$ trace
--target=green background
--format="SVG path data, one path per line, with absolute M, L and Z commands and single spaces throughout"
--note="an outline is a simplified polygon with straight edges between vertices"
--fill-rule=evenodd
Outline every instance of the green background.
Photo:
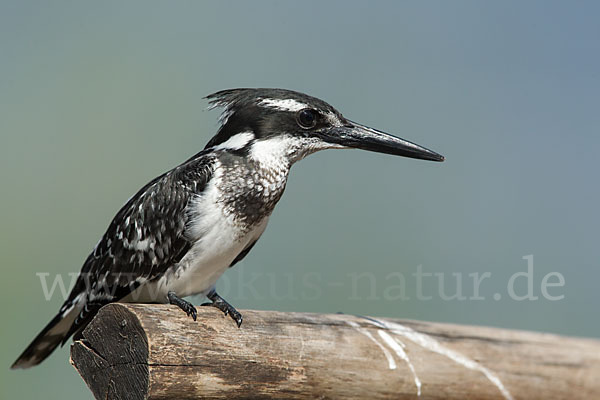
M 77 271 L 120 206 L 144 183 L 199 151 L 216 131 L 218 112 L 208 110 L 202 97 L 216 90 L 235 87 L 282 87 L 306 92 L 329 102 L 351 119 L 409 139 L 447 156 L 443 165 L 358 151 L 328 151 L 315 154 L 293 168 L 287 190 L 260 242 L 243 264 L 227 272 L 220 285 L 226 298 L 239 308 L 349 313 L 497 326 L 600 338 L 598 311 L 600 196 L 597 161 L 600 142 L 600 7 L 597 2 L 509 1 L 305 2 L 79 1 L 1 1 L 0 6 L 0 244 L 2 328 L 0 363 L 0 398 L 91 398 L 90 393 L 68 362 L 68 345 L 39 367 L 26 371 L 8 371 L 9 365 L 61 306 L 61 295 L 45 301 L 37 273 L 64 274 Z M 465 296 L 474 294 L 468 273 L 492 273 L 479 289 L 485 300 L 442 300 L 434 277 L 423 288 L 432 300 L 417 300 L 412 275 L 420 265 L 424 272 L 445 273 L 446 293 L 455 291 L 453 273 L 462 274 Z M 507 296 L 507 282 L 514 273 L 527 270 L 524 256 L 534 254 L 534 301 L 516 301 Z M 549 292 L 565 299 L 551 302 L 540 295 L 540 281 L 549 272 L 561 272 L 566 284 Z M 407 300 L 390 298 L 393 272 L 405 274 Z M 521 294 L 528 288 L 522 278 L 514 289 Z M 356 274 L 369 275 L 354 282 Z

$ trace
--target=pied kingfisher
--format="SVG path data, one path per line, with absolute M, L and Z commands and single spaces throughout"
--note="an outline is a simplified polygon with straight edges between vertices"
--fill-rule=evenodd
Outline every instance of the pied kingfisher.
M 291 165 L 318 150 L 355 148 L 419 159 L 443 161 L 443 156 L 410 142 L 351 121 L 324 101 L 298 92 L 280 89 L 234 89 L 217 92 L 207 97 L 212 106 L 223 108 L 218 132 L 199 153 L 145 185 L 120 209 L 87 259 L 69 296 L 57 314 L 13 364 L 11 368 L 26 368 L 39 364 L 60 344 L 64 344 L 72 334 L 78 335 L 103 305 L 113 302 L 162 302 L 176 305 L 196 320 L 196 308 L 181 297 L 204 293 L 211 302 L 203 304 L 214 306 L 231 316 L 240 327 L 242 315 L 215 292 L 215 284 L 221 275 L 247 255 L 265 230 L 269 217 L 284 191 Z

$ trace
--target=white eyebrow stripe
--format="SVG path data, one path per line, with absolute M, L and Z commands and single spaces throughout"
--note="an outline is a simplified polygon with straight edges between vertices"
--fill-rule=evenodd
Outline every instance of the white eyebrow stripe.
M 250 141 L 254 139 L 254 135 L 253 132 L 241 132 L 231 137 L 226 141 L 212 148 L 215 150 L 227 149 L 232 150 L 238 150 L 242 148 L 247 145 Z
M 276 109 L 282 111 L 291 111 L 293 112 L 301 110 L 308 107 L 308 105 L 293 99 L 280 99 L 264 98 L 260 98 L 257 104 L 262 107 Z

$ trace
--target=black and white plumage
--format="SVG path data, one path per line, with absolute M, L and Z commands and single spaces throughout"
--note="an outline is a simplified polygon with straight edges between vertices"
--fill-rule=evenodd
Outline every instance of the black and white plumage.
M 220 129 L 203 150 L 185 162 L 155 179 L 142 188 L 121 208 L 84 264 L 74 287 L 58 313 L 15 362 L 11 368 L 26 368 L 39 364 L 60 344 L 64 344 L 70 336 L 81 331 L 102 306 L 111 302 L 170 302 L 179 306 L 195 318 L 195 307 L 179 298 L 199 293 L 206 294 L 213 305 L 230 314 L 240 325 L 242 316 L 214 291 L 215 283 L 225 270 L 245 257 L 264 231 L 270 215 L 283 193 L 290 168 L 295 162 L 316 151 L 329 148 L 357 148 L 415 158 L 442 161 L 443 156 L 412 143 L 349 121 L 330 105 L 319 99 L 297 92 L 279 89 L 234 89 L 218 92 L 207 97 L 213 107 L 223 107 Z

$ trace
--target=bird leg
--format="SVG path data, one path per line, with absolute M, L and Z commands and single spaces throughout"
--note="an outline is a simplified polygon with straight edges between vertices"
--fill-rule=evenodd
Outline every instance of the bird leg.
M 242 315 L 230 304 L 217 294 L 214 289 L 207 294 L 207 298 L 211 300 L 211 302 L 201 304 L 201 306 L 212 306 L 217 308 L 223 312 L 226 316 L 229 315 L 236 323 L 239 329 L 242 323 Z
M 191 315 L 194 321 L 196 321 L 197 315 L 197 311 L 195 307 L 189 302 L 185 300 L 178 297 L 172 290 L 167 293 L 167 298 L 170 304 L 178 306 L 181 309 L 189 316 Z

